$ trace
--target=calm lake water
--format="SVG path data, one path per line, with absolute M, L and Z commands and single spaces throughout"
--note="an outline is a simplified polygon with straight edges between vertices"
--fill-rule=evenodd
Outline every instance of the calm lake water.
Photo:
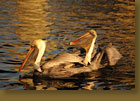
M 134 0 L 1 0 L 0 3 L 0 89 L 17 90 L 24 90 L 28 89 L 41 90 L 60 90 L 64 89 L 85 90 L 131 90 L 135 89 L 135 4 Z M 30 43 L 34 40 L 40 38 L 50 41 L 48 45 L 44 56 L 42 62 L 57 55 L 62 53 L 69 52 L 69 42 L 77 38 L 92 29 L 96 30 L 98 34 L 97 43 L 105 45 L 110 42 L 114 44 L 123 56 L 119 62 L 115 66 L 111 68 L 106 68 L 90 73 L 90 77 L 88 79 L 54 80 L 41 80 L 37 81 L 32 79 L 32 73 L 24 78 L 25 74 L 32 71 L 32 67 L 26 68 L 19 74 L 18 69 L 23 61 L 30 46 Z

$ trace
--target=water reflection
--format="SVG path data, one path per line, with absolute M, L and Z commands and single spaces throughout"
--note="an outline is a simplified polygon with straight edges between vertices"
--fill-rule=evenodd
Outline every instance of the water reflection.
M 0 6 L 0 38 L 1 36 L 0 45 L 0 89 L 48 89 L 52 90 L 65 89 L 86 89 L 90 90 L 97 89 L 108 89 L 112 90 L 117 89 L 134 89 L 135 87 L 135 50 L 135 0 L 8 0 L 6 1 L 1 1 Z M 35 39 L 41 38 L 51 41 L 47 45 L 47 49 L 42 62 L 59 54 L 71 51 L 69 47 L 69 42 L 75 39 L 91 29 L 95 29 L 98 33 L 98 37 L 97 42 L 101 45 L 105 45 L 112 41 L 114 45 L 116 45 L 119 50 L 123 56 L 116 66 L 108 69 L 99 70 L 94 72 L 86 79 L 77 83 L 73 81 L 64 81 L 58 80 L 50 82 L 46 80 L 42 80 L 38 85 L 35 85 L 33 80 L 30 76 L 19 81 L 19 75 L 24 75 L 25 72 L 29 72 L 28 70 L 33 68 L 30 66 L 23 71 L 23 73 L 18 73 L 17 71 L 27 52 L 31 42 Z M 63 87 L 59 87 L 60 84 Z
M 41 90 L 78 90 L 82 89 L 85 90 L 83 89 L 88 90 L 93 90 L 94 85 L 94 81 L 90 81 L 92 80 L 88 78 L 84 79 L 82 76 L 82 75 L 78 77 L 77 76 L 69 78 L 63 79 L 53 79 L 51 78 L 34 76 L 30 74 L 28 74 L 24 75 L 22 78 L 21 76 L 19 80 L 23 85 L 24 83 L 24 89 L 28 89 Z
M 51 25 L 52 23 L 47 21 L 47 17 L 49 13 L 50 12 L 45 12 L 45 9 L 49 9 L 49 6 L 47 2 L 44 2 L 47 0 L 33 0 L 35 1 L 30 0 L 22 1 L 18 0 L 17 3 L 18 3 L 17 8 L 15 14 L 17 16 L 16 20 L 18 20 L 16 24 L 14 22 L 13 25 L 19 26 L 14 30 L 16 30 L 16 34 L 20 39 L 21 40 L 27 41 L 34 40 L 38 38 L 45 38 L 49 35 L 46 33 L 50 32 L 50 28 L 49 27 L 45 27 Z

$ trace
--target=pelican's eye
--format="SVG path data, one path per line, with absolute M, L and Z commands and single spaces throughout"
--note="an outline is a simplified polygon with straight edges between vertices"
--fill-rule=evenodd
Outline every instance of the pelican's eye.
M 95 36 L 94 33 L 95 32 L 88 32 L 93 36 Z
M 36 46 L 35 45 L 31 45 L 31 48 L 35 48 Z

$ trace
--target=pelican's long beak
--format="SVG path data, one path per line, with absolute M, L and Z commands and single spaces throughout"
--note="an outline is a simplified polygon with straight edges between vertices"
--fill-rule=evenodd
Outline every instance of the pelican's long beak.
M 31 47 L 28 52 L 26 57 L 25 57 L 24 61 L 19 69 L 19 73 L 21 71 L 28 59 L 34 50 L 35 49 Z
M 91 34 L 87 33 L 83 35 L 77 39 L 71 42 L 70 41 L 70 45 L 75 45 L 80 41 L 89 37 L 91 36 L 89 35 Z
M 97 35 L 95 30 L 90 30 L 90 31 L 86 33 L 80 37 L 75 40 L 71 42 L 70 41 L 70 45 L 73 45 L 78 46 L 85 49 L 87 52 L 91 46 L 91 44 L 94 38 L 95 40 L 97 36 Z
M 93 51 L 96 38 L 97 38 L 97 34 L 95 30 L 90 30 L 90 31 L 83 35 L 77 39 L 71 42 L 70 41 L 70 45 L 75 45 L 85 49 L 86 50 L 86 54 L 85 59 L 84 61 L 85 65 L 89 65 L 87 64 L 91 62 L 91 55 Z

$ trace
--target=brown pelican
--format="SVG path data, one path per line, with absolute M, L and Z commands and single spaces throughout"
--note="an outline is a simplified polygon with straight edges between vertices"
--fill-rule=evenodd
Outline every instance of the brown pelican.
M 121 57 L 122 59 L 122 55 L 119 52 L 116 47 L 111 44 L 113 43 L 110 43 L 102 49 L 96 45 L 95 44 L 95 39 L 97 38 L 97 34 L 95 30 L 90 30 L 90 31 L 79 38 L 71 42 L 70 41 L 70 45 L 75 45 L 85 49 L 86 51 L 86 55 L 84 60 L 84 64 L 87 66 L 89 62 L 90 66 L 92 64 L 90 63 L 95 63 L 96 60 L 96 66 L 97 64 L 97 60 L 99 65 L 99 63 L 100 63 L 103 56 L 104 55 L 106 55 L 108 63 L 109 64 L 105 64 L 111 66 L 112 66 L 116 64 Z M 98 52 L 100 51 L 96 51 L 100 49 L 102 51 Z M 94 58 L 94 62 L 93 61 Z M 90 61 L 92 60 L 92 62 Z
M 102 67 L 100 64 L 102 58 L 105 52 L 108 54 L 111 51 L 117 51 L 119 55 L 119 53 L 113 46 L 113 50 L 112 47 L 112 46 L 106 48 L 101 51 L 97 52 L 97 49 L 95 49 L 95 44 L 94 46 L 97 36 L 97 35 L 96 31 L 92 30 L 90 31 L 74 41 L 69 44 L 73 45 L 77 45 L 85 49 L 86 50 L 86 54 L 85 58 L 80 57 L 78 53 L 76 52 L 72 54 L 70 53 L 68 53 L 60 55 L 53 59 L 48 61 L 44 64 L 41 67 L 40 65 L 41 59 L 45 51 L 47 42 L 41 39 L 40 39 L 33 41 L 30 48 L 24 61 L 19 69 L 20 72 L 26 63 L 27 62 L 31 62 L 28 60 L 33 59 L 34 63 L 33 66 L 35 71 L 36 71 L 42 75 L 45 75 L 52 78 L 65 78 L 73 76 L 73 75 L 82 73 L 87 72 L 91 72 Z M 109 59 L 108 64 L 111 64 L 112 60 L 110 59 L 114 59 L 114 64 L 111 65 L 113 65 L 121 58 L 115 59 L 111 57 L 114 57 L 114 54 L 110 55 L 112 56 L 108 55 L 107 56 Z M 86 40 L 87 38 L 88 40 L 88 41 Z M 86 41 L 83 40 L 85 39 Z M 82 43 L 84 44 L 81 44 Z

